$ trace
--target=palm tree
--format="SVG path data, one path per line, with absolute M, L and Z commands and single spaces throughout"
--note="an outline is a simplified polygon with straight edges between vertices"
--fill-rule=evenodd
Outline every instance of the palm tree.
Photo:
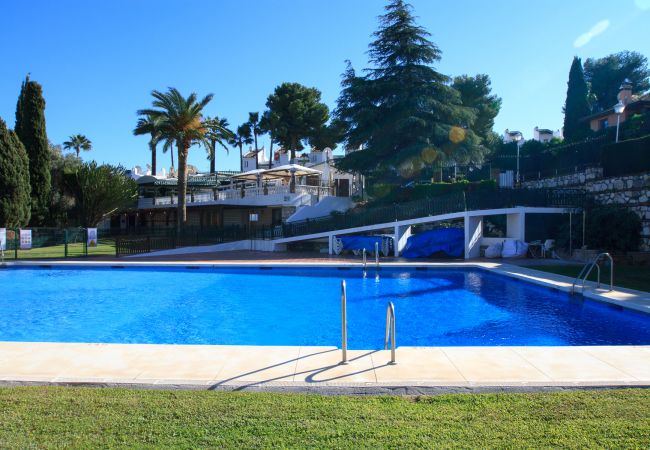
M 262 129 L 260 125 L 260 120 L 258 112 L 249 112 L 249 119 L 247 123 L 248 124 L 253 135 L 254 140 L 255 152 L 255 169 L 258 169 L 257 163 L 257 159 L 258 143 L 257 139 L 258 135 L 262 133 Z
M 263 113 L 259 126 L 262 133 L 268 133 L 270 137 L 269 164 L 269 170 L 272 166 L 273 160 L 273 146 L 275 138 L 277 131 L 279 121 L 277 115 L 268 110 Z
M 163 153 L 165 153 L 168 151 L 170 151 L 171 160 L 171 164 L 170 173 L 173 171 L 174 167 L 174 156 L 173 145 L 173 141 L 165 141 L 163 147 Z
M 206 137 L 209 143 L 208 150 L 208 158 L 210 161 L 210 173 L 215 173 L 216 146 L 218 144 L 225 149 L 228 154 L 229 150 L 226 144 L 236 135 L 228 128 L 229 124 L 227 118 L 219 118 L 215 116 L 214 118 L 207 117 L 204 121 L 204 126 L 207 130 Z
M 69 137 L 69 141 L 65 141 L 63 144 L 65 150 L 75 149 L 77 158 L 81 157 L 80 156 L 80 150 L 89 151 L 92 149 L 92 143 L 85 135 L 77 134 Z
M 161 138 L 160 126 L 161 122 L 160 118 L 147 115 L 138 119 L 136 127 L 133 131 L 134 135 L 143 135 L 148 134 L 150 135 L 149 146 L 151 153 L 151 167 L 152 175 L 156 175 L 157 171 L 156 156 L 156 148 Z
M 240 152 L 240 171 L 243 172 L 243 145 L 249 145 L 254 142 L 251 136 L 251 131 L 250 127 L 248 123 L 244 123 L 237 128 L 235 135 L 233 138 L 229 140 L 229 144 L 238 147 Z
M 152 91 L 153 100 L 152 104 L 155 109 L 146 109 L 138 111 L 139 115 L 151 116 L 160 120 L 160 126 L 161 138 L 166 140 L 165 146 L 169 148 L 175 143 L 178 151 L 178 203 L 177 226 L 179 230 L 184 227 L 187 221 L 186 203 L 187 183 L 187 160 L 190 147 L 197 143 L 206 144 L 205 134 L 206 130 L 201 119 L 203 108 L 212 100 L 213 95 L 209 94 L 197 102 L 197 96 L 194 92 L 186 98 L 175 88 L 169 88 L 168 92 L 164 93 L 156 90 Z

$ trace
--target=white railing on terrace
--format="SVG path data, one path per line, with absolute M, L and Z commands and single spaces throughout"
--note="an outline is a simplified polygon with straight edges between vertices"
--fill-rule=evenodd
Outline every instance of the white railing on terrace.
M 191 204 L 211 202 L 219 202 L 231 200 L 240 200 L 243 198 L 260 197 L 276 195 L 290 195 L 294 198 L 306 194 L 316 196 L 320 198 L 330 196 L 332 191 L 330 187 L 302 185 L 296 185 L 295 189 L 295 193 L 290 193 L 290 187 L 287 185 L 270 185 L 266 187 L 248 187 L 243 190 L 244 194 L 242 197 L 242 188 L 227 188 L 218 190 L 215 192 L 206 192 L 196 193 L 192 196 L 187 194 L 186 198 L 187 204 Z M 148 208 L 159 206 L 178 205 L 178 196 L 162 196 L 153 198 L 139 198 L 138 203 L 138 208 Z

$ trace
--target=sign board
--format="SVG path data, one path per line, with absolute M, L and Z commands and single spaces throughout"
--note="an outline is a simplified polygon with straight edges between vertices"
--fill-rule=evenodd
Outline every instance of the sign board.
M 20 249 L 24 250 L 31 249 L 32 247 L 32 230 L 22 230 L 21 228 L 20 233 Z
M 87 246 L 90 247 L 97 247 L 98 236 L 97 229 L 98 228 L 88 228 L 87 231 Z
M 3 250 L 1 251 L 7 250 L 6 243 L 6 228 L 0 228 L 0 250 Z

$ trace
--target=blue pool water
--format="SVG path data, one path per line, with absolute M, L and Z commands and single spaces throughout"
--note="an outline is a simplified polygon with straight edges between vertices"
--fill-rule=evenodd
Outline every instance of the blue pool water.
M 0 270 L 0 340 L 7 341 L 285 345 L 340 345 L 340 281 L 345 278 L 348 288 L 348 325 L 349 347 L 353 349 L 376 349 L 382 347 L 387 302 L 395 303 L 397 346 L 458 346 L 650 344 L 650 316 L 619 309 L 480 270 L 441 269 L 415 270 L 381 268 L 377 279 L 372 270 L 365 279 L 358 268 L 343 270 L 335 268 L 279 268 L 265 269 L 258 268 L 139 269 L 20 268 Z

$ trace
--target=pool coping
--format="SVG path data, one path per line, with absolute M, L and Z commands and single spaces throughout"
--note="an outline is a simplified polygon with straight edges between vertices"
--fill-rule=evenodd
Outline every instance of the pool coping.
M 517 392 L 624 387 L 650 387 L 650 346 L 476 347 L 397 347 L 397 366 L 388 367 L 385 351 L 358 350 L 349 352 L 360 361 L 343 366 L 338 362 L 340 350 L 335 347 L 320 347 L 224 346 L 145 344 L 100 344 L 0 342 L 0 386 L 41 385 L 116 387 L 147 389 L 204 389 L 234 391 L 316 392 L 322 394 L 376 394 L 415 395 L 443 393 L 512 391 Z M 313 262 L 207 262 L 19 261 L 4 263 L 8 266 L 127 267 L 294 267 L 363 267 L 356 261 Z M 568 293 L 574 280 L 567 277 L 508 264 L 487 262 L 417 263 L 382 263 L 380 267 L 398 268 L 479 268 Z M 595 283 L 588 283 L 583 297 L 645 313 L 650 313 L 650 293 L 618 288 L 611 292 L 595 288 Z M 157 359 L 175 365 L 154 371 L 151 377 L 122 376 L 110 368 L 117 364 L 127 371 L 143 363 L 136 352 L 160 352 Z M 194 372 L 187 377 L 180 376 L 184 362 L 199 372 L 207 368 L 202 361 L 206 351 L 226 373 L 237 374 L 224 378 L 212 373 L 205 379 L 197 379 Z M 297 379 L 300 360 L 314 357 L 307 379 Z M 289 366 L 284 367 L 280 380 L 273 376 L 276 366 L 295 363 L 292 380 L 287 380 Z M 342 375 L 326 380 L 309 379 L 314 374 L 333 372 Z M 263 360 L 274 354 L 279 364 Z M 440 372 L 451 371 L 442 380 Z M 305 356 L 296 356 L 305 351 L 313 353 Z M 326 359 L 320 359 L 319 353 L 327 353 Z M 79 357 L 87 363 L 77 366 Z M 61 365 L 58 372 L 49 369 Z M 266 375 L 256 378 L 258 372 Z
M 233 391 L 274 391 L 283 392 L 420 394 L 431 393 L 524 391 L 636 387 L 650 387 L 650 346 L 498 347 L 397 347 L 397 364 L 389 364 L 389 351 L 348 351 L 348 364 L 341 364 L 341 349 L 332 347 L 136 344 L 107 344 L 0 342 L 0 386 L 21 386 L 46 385 L 112 387 L 151 389 L 195 389 Z

